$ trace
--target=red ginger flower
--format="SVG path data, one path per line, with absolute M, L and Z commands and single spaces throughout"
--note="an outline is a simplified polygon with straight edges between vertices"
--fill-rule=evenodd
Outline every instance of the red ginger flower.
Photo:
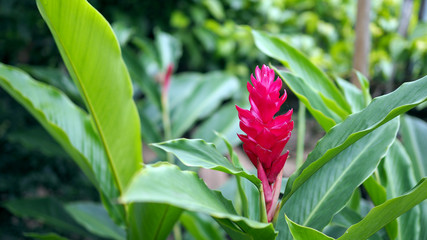
M 293 110 L 289 110 L 286 114 L 274 117 L 275 114 L 279 111 L 281 106 L 285 101 L 287 96 L 286 91 L 280 97 L 280 90 L 282 86 L 282 82 L 280 78 L 274 80 L 275 72 L 264 64 L 261 71 L 257 65 L 255 72 L 255 77 L 251 75 L 252 86 L 248 81 L 247 86 L 249 93 L 250 110 L 243 109 L 237 106 L 240 122 L 240 129 L 248 135 L 238 134 L 243 143 L 243 148 L 251 161 L 257 169 L 258 177 L 262 182 L 267 212 L 268 220 L 270 222 L 274 216 L 280 191 L 283 169 L 289 153 L 289 151 L 282 155 L 282 152 L 290 137 L 293 126 L 293 121 L 291 121 Z

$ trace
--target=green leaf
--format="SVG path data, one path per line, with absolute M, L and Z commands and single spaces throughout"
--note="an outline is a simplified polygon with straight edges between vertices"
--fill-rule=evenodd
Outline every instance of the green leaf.
M 359 239 L 361 240 L 366 239 L 373 234 L 390 222 L 409 210 L 426 199 L 427 199 L 427 179 L 423 178 L 417 185 L 416 187 L 406 194 L 396 198 L 391 199 L 380 205 L 372 209 L 364 219 L 358 223 L 350 227 L 343 236 L 338 239 L 340 240 L 348 240 Z
M 413 167 L 409 159 L 410 159 L 404 148 L 397 140 L 391 147 L 384 161 L 384 167 L 387 177 L 387 199 L 398 197 L 408 191 L 417 184 L 414 176 Z M 420 231 L 420 210 L 418 206 L 416 206 L 398 218 L 397 221 L 399 228 L 398 234 L 396 240 L 414 239 L 418 239 L 418 235 Z
M 383 203 L 387 200 L 386 189 L 372 176 L 370 176 L 363 184 L 364 187 L 368 194 L 374 205 L 379 205 Z
M 65 231 L 70 233 L 74 233 L 87 236 L 91 236 L 88 232 L 79 225 L 68 213 L 61 203 L 56 200 L 52 198 L 39 198 L 35 199 L 22 199 L 12 200 L 7 202 L 2 205 L 14 214 L 14 215 L 22 217 L 29 217 L 37 219 L 45 223 L 54 227 L 59 230 Z
M 173 154 L 183 163 L 188 166 L 195 167 L 199 167 L 216 170 L 243 177 L 248 179 L 258 187 L 260 186 L 260 180 L 254 175 L 246 173 L 242 168 L 235 166 L 216 149 L 215 145 L 211 144 L 199 139 L 177 139 L 151 145 L 162 149 Z
M 210 217 L 203 214 L 192 212 L 185 211 L 180 218 L 180 222 L 193 237 L 198 240 L 223 240 L 225 239 L 223 231 L 219 227 L 217 223 Z
M 128 71 L 122 59 L 119 45 L 111 27 L 101 14 L 96 11 L 86 0 L 59 1 L 53 0 L 37 0 L 37 5 L 42 16 L 51 31 L 63 59 L 71 76 L 78 88 L 86 104 L 105 150 L 112 169 L 114 178 L 117 183 L 119 191 L 125 188 L 134 174 L 142 165 L 142 152 L 140 134 L 140 123 L 137 110 L 132 97 L 132 87 Z
M 323 100 L 319 93 L 315 91 L 313 86 L 308 84 L 300 78 L 290 73 L 283 71 L 281 71 L 273 67 L 277 73 L 289 87 L 292 91 L 304 104 L 313 116 L 322 127 L 325 131 L 329 131 L 336 123 L 341 121 L 340 117 L 330 110 Z
M 77 88 L 71 79 L 69 78 L 64 70 L 55 68 L 48 67 L 36 66 L 23 65 L 18 67 L 28 73 L 35 78 L 59 89 L 63 92 L 75 102 L 79 104 L 83 104 L 80 94 Z
M 84 227 L 90 232 L 98 236 L 106 238 L 119 240 L 126 239 L 126 234 L 123 228 L 118 227 L 109 217 L 102 205 L 89 202 L 75 202 L 73 203 L 66 204 L 65 208 L 68 213 L 80 224 Z
M 127 203 L 132 202 L 147 202 L 167 204 L 190 211 L 205 213 L 219 220 L 228 220 L 232 222 L 235 229 L 238 228 L 241 233 L 250 235 L 255 239 L 274 239 L 276 235 L 272 224 L 262 223 L 258 222 L 236 215 L 235 210 L 230 201 L 226 200 L 219 192 L 210 190 L 202 180 L 198 178 L 197 173 L 186 171 L 181 171 L 176 166 L 166 163 L 160 163 L 152 166 L 148 166 L 139 173 L 121 198 L 121 202 Z
M 337 79 L 336 77 L 337 83 L 343 93 L 345 98 L 349 104 L 351 108 L 351 112 L 354 113 L 359 111 L 366 107 L 364 96 L 361 90 L 359 89 L 354 85 L 347 81 L 343 79 L 338 77 Z
M 323 232 L 329 236 L 333 237 L 334 238 L 338 238 L 343 235 L 346 230 L 352 225 L 353 225 L 362 220 L 362 216 L 357 212 L 353 210 L 348 207 L 344 207 L 340 212 L 336 214 L 332 220 L 331 224 L 330 224 L 325 228 Z M 382 239 L 378 233 L 376 233 L 369 239 L 372 240 L 378 240 Z
M 252 34 L 254 38 L 257 48 L 267 55 L 281 61 L 283 64 L 288 66 L 292 72 L 305 81 L 307 85 L 311 86 L 316 91 L 317 95 L 321 94 L 332 101 L 336 102 L 337 109 L 345 112 L 350 113 L 350 107 L 340 92 L 330 79 L 318 68 L 312 63 L 300 52 L 277 37 L 271 36 L 260 31 L 252 30 Z
M 416 180 L 420 180 L 423 177 L 427 177 L 427 149 L 425 141 L 425 136 L 427 136 L 427 123 L 421 119 L 417 118 L 407 115 L 402 117 L 402 142 L 407 152 L 414 167 L 415 176 Z
M 385 202 L 387 199 L 386 189 L 373 177 L 375 173 L 369 177 L 363 184 L 363 185 L 374 205 L 377 206 Z M 387 233 L 390 238 L 390 239 L 394 239 L 397 237 L 398 231 L 398 224 L 396 220 L 395 220 L 390 223 L 386 225 L 386 229 Z M 389 155 L 389 152 L 386 154 Z
M 299 224 L 321 230 L 329 223 L 333 216 L 343 208 L 350 199 L 355 189 L 361 185 L 374 171 L 382 158 L 386 153 L 388 148 L 395 139 L 398 128 L 398 118 L 381 127 L 367 135 L 341 152 L 324 165 L 309 178 L 300 187 L 284 204 L 279 214 L 276 227 L 279 231 L 279 235 L 278 239 L 291 239 L 289 233 L 286 232 L 286 224 L 283 218 L 285 214 Z
M 332 128 L 317 144 L 313 151 L 309 155 L 304 163 L 289 179 L 286 187 L 285 194 L 282 204 L 312 175 L 335 156 L 352 144 L 385 123 L 399 115 L 409 110 L 419 104 L 427 100 L 427 77 L 425 77 L 413 82 L 405 83 L 393 92 L 389 94 L 376 98 L 363 110 L 357 113 L 350 115 L 346 120 Z
M 212 72 L 208 74 L 202 75 L 202 79 L 190 94 L 177 105 L 171 103 L 172 117 L 171 115 L 172 129 L 172 137 L 175 138 L 180 137 L 199 119 L 209 116 L 222 102 L 224 100 L 231 97 L 239 88 L 239 81 L 233 76 L 220 72 Z M 178 90 L 171 87 L 171 92 L 176 90 L 176 94 L 182 94 Z
M 315 229 L 299 225 L 291 220 L 285 215 L 286 221 L 290 230 L 294 240 L 308 240 L 306 239 L 315 240 L 333 240 L 333 238 L 329 237 Z
M 353 194 L 350 200 L 346 206 L 353 210 L 357 212 L 360 212 L 360 205 L 361 195 L 361 191 L 358 187 L 353 193 Z
M 55 233 L 48 233 L 44 234 L 36 233 L 24 233 L 24 236 L 27 237 L 39 240 L 67 240 L 67 238 L 62 237 Z
M 119 195 L 107 158 L 105 151 L 98 135 L 92 124 L 91 117 L 70 101 L 67 96 L 58 90 L 50 86 L 37 82 L 24 72 L 16 68 L 5 65 L 0 63 L 0 85 L 32 114 L 40 123 L 55 139 L 73 159 L 85 174 L 98 189 L 107 197 L 106 201 L 110 201 L 117 198 Z M 122 222 L 124 210 L 122 206 L 109 203 L 111 207 L 107 208 L 112 216 Z
M 128 239 L 160 240 L 163 240 L 167 238 L 176 222 L 177 222 L 182 212 L 182 209 L 167 204 L 148 202 L 137 202 L 130 205 L 129 213 Z M 145 194 L 142 190 L 140 193 Z

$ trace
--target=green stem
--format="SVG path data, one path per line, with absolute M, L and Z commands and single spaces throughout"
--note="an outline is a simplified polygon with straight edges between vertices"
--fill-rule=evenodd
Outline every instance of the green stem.
M 236 176 L 236 180 L 239 194 L 240 196 L 242 207 L 242 215 L 245 217 L 249 217 L 249 213 L 248 200 L 246 196 L 245 192 L 242 185 L 241 178 L 240 176 Z
M 259 189 L 260 195 L 260 222 L 267 223 L 268 223 L 267 212 L 266 207 L 264 194 L 262 184 Z
M 164 130 L 164 140 L 170 140 L 171 138 L 171 128 L 169 112 L 168 95 L 166 94 L 162 94 L 161 100 L 162 108 L 162 119 Z M 168 162 L 172 163 L 173 164 L 174 163 L 174 159 L 172 154 L 168 152 L 166 156 Z
M 305 133 L 306 129 L 306 119 L 305 115 L 306 109 L 305 105 L 300 101 L 299 102 L 298 121 L 297 135 L 297 139 L 296 160 L 296 165 L 298 169 L 301 166 L 303 162 Z

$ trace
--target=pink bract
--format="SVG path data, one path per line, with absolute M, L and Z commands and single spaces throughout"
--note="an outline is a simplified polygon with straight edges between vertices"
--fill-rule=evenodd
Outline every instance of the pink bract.
M 241 130 L 247 134 L 237 134 L 242 141 L 244 150 L 253 164 L 257 169 L 258 177 L 262 182 L 268 218 L 270 222 L 274 215 L 280 190 L 283 169 L 289 153 L 289 150 L 282 154 L 284 148 L 290 138 L 293 127 L 293 122 L 291 118 L 293 111 L 291 108 L 286 114 L 280 115 L 275 117 L 281 106 L 285 102 L 287 95 L 285 90 L 281 97 L 280 92 L 282 85 L 282 81 L 279 77 L 275 80 L 275 72 L 264 64 L 261 69 L 257 66 L 255 70 L 255 77 L 251 75 L 252 84 L 247 83 L 247 88 L 249 92 L 249 101 L 251 106 L 250 110 L 243 109 L 237 106 Z

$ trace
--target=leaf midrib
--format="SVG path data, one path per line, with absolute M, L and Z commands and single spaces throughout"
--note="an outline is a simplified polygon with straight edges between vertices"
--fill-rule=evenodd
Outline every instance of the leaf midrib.
M 342 173 L 333 184 L 325 193 L 318 203 L 312 211 L 310 211 L 310 213 L 304 221 L 305 222 L 301 225 L 307 225 L 307 224 L 311 219 L 319 208 L 327 198 L 327 196 L 329 196 L 332 191 L 332 189 L 336 189 L 335 188 L 344 176 L 349 172 L 352 167 L 353 166 L 357 163 L 359 159 L 363 154 L 365 149 L 369 148 L 370 145 L 366 144 L 365 146 L 351 163 Z M 371 141 L 371 142 L 378 138 L 377 136 L 376 138 Z M 325 167 L 326 164 L 322 166 Z M 330 162 L 329 160 L 328 164 Z
M 84 99 L 88 106 L 90 113 L 94 113 L 95 112 L 93 107 L 89 100 L 86 89 L 80 80 L 81 78 L 76 70 L 76 68 L 71 60 L 70 55 L 65 47 L 62 39 L 59 35 L 57 29 L 53 26 L 55 25 L 51 24 L 50 18 L 47 19 L 50 20 L 45 22 L 52 27 L 52 34 L 57 38 L 65 55 L 65 56 L 68 60 L 75 75 L 77 79 L 77 83 L 82 91 L 82 93 L 84 97 Z M 100 138 L 106 152 L 108 161 L 109 161 L 113 175 L 114 178 L 119 192 L 122 193 L 122 188 L 116 171 L 115 166 L 113 163 L 111 154 L 107 145 L 104 134 L 101 130 L 99 122 L 96 116 L 96 114 L 90 114 L 95 122 L 96 127 L 98 131 L 97 131 L 100 136 Z M 45 9 L 43 5 L 43 9 L 46 15 L 48 15 L 47 14 Z

